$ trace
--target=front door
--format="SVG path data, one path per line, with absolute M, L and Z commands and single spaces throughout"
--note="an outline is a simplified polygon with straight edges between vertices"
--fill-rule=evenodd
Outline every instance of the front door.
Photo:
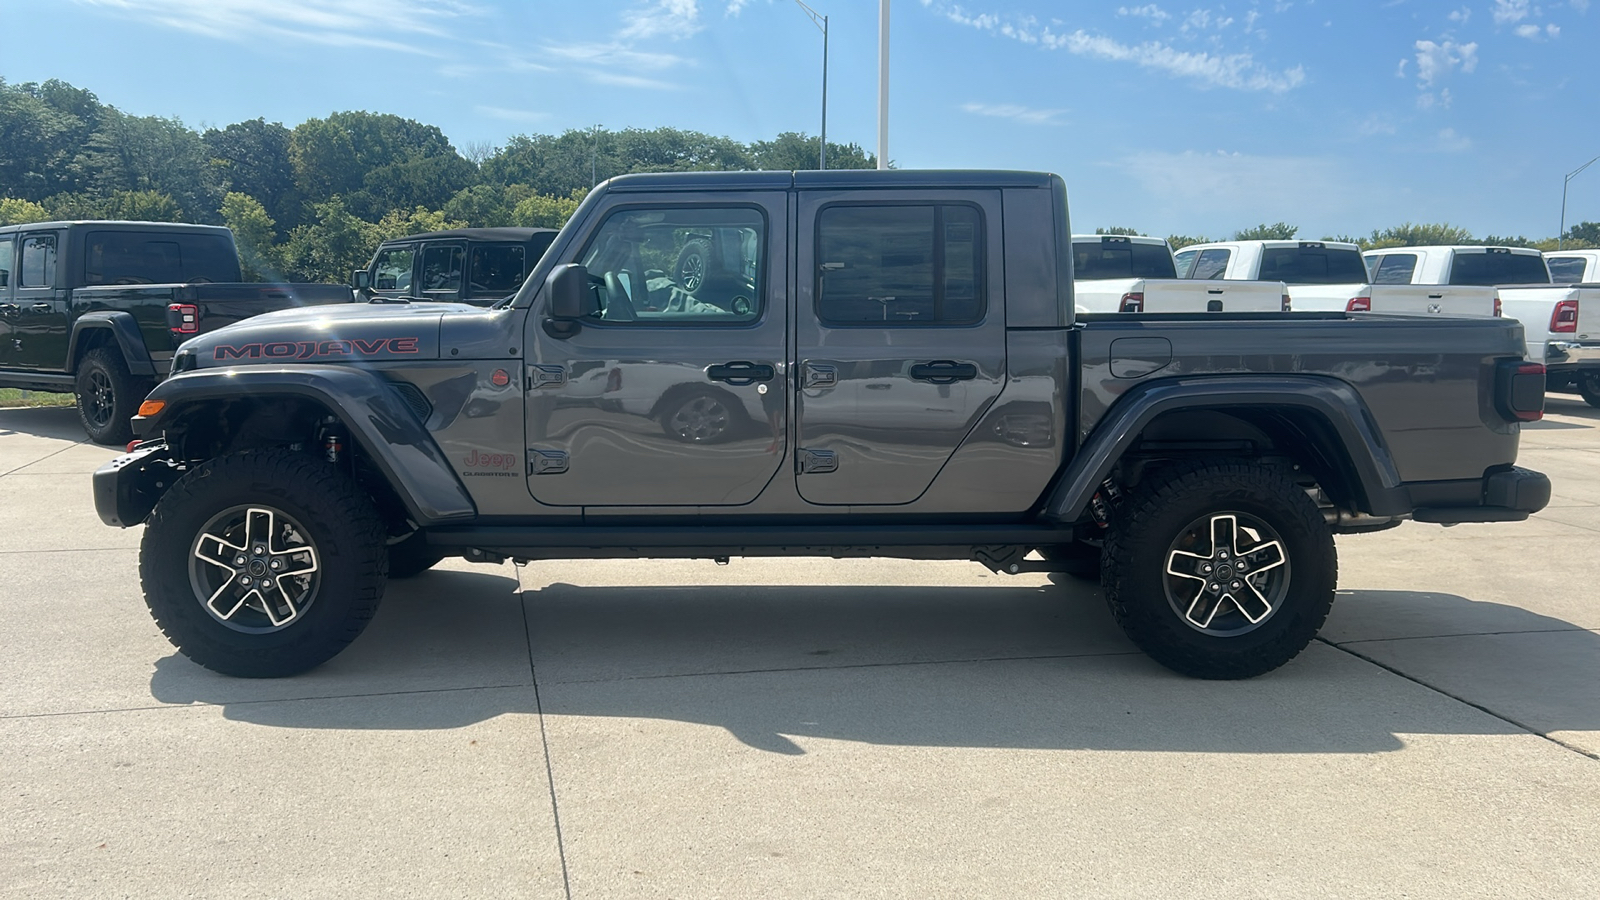
M 580 262 L 588 269 L 593 310 L 573 334 L 546 327 L 545 296 L 536 297 L 527 327 L 529 491 L 543 504 L 590 506 L 730 506 L 752 502 L 788 462 L 786 395 L 787 280 L 782 252 L 786 246 L 787 200 L 785 194 L 717 194 L 701 202 L 632 204 L 619 193 L 590 220 L 599 222 L 574 242 L 575 252 L 562 262 Z
M 58 288 L 59 235 L 53 232 L 22 234 L 17 257 L 16 288 L 9 301 L 16 309 L 10 365 L 32 369 L 62 370 L 66 367 L 68 294 Z
M 0 235 L 0 366 L 9 365 L 14 355 L 15 329 L 20 312 L 20 308 L 16 306 L 14 298 L 14 283 L 16 275 L 14 262 L 15 246 L 15 234 Z
M 799 254 L 796 295 L 797 409 L 796 476 L 800 495 L 813 504 L 874 506 L 911 503 L 923 494 L 1003 388 L 1006 367 L 999 192 L 951 190 L 941 197 L 919 190 L 916 200 L 903 199 L 893 191 L 812 192 L 800 195 L 799 228 L 810 235 Z

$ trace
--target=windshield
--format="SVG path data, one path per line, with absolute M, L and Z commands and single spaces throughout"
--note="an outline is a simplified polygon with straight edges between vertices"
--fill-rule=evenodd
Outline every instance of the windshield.
M 166 284 L 206 282 L 219 283 L 235 283 L 241 281 L 240 268 L 231 237 L 219 233 L 137 232 L 97 231 L 88 233 L 85 245 L 84 268 L 84 285 Z
M 1359 251 L 1353 248 L 1332 248 L 1302 245 L 1297 247 L 1274 247 L 1264 248 L 1258 279 L 1270 281 L 1281 281 L 1291 284 L 1347 284 L 1365 282 L 1368 276 Z
M 1542 256 L 1528 253 L 1519 254 L 1498 248 L 1488 248 L 1484 251 L 1457 251 L 1453 258 L 1449 283 L 1453 285 L 1490 286 L 1504 284 L 1529 284 L 1550 283 L 1551 278 Z
M 1176 278 L 1176 271 L 1172 255 L 1165 245 L 1125 242 L 1084 241 L 1073 244 L 1075 278 L 1081 280 L 1125 278 Z

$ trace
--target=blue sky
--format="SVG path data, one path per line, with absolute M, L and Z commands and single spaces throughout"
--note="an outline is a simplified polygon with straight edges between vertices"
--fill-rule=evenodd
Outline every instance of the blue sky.
M 1599 81 L 1586 49 L 1597 46 L 1600 5 L 1584 0 L 1232 0 L 1227 2 L 1008 0 L 893 0 L 890 157 L 900 166 L 1044 169 L 1066 177 L 1076 229 L 1112 224 L 1215 237 L 1264 220 L 1297 223 L 1303 236 L 1363 232 L 1405 221 L 1448 221 L 1479 233 L 1551 236 L 1557 231 L 1563 175 L 1600 153 Z M 343 108 L 390 112 L 438 125 L 457 144 L 498 144 L 518 132 L 667 125 L 751 140 L 818 127 L 821 36 L 792 0 L 68 0 L 32 4 L 6 0 L 0 75 L 13 82 L 63 78 L 132 113 L 177 116 L 196 128 L 262 116 L 290 125 Z M 829 138 L 873 147 L 876 140 L 877 0 L 814 0 L 831 24 Z M 1599 164 L 1571 182 L 1567 221 L 1600 220 Z

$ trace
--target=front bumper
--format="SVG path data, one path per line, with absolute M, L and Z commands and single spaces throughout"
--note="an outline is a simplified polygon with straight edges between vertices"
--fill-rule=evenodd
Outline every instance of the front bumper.
M 1600 368 L 1600 343 L 1586 342 L 1548 341 L 1545 346 L 1546 350 L 1544 362 L 1548 371 L 1557 371 L 1581 369 Z
M 163 442 L 141 446 L 102 465 L 93 474 L 93 490 L 96 512 L 104 523 L 116 527 L 129 527 L 143 523 L 148 517 L 162 494 L 182 475 L 182 471 L 168 455 L 168 449 Z
M 1548 505 L 1551 493 L 1551 484 L 1547 476 L 1535 471 L 1515 466 L 1507 466 L 1488 473 L 1483 478 L 1480 502 L 1475 505 L 1425 507 L 1416 509 L 1413 514 L 1414 521 L 1449 525 L 1467 523 L 1521 521 Z

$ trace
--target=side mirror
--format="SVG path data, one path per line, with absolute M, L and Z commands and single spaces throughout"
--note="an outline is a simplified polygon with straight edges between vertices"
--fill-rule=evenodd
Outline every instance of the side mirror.
M 563 264 L 555 268 L 547 279 L 545 287 L 548 298 L 548 314 L 553 320 L 579 320 L 593 311 L 593 295 L 589 288 L 589 278 L 586 268 L 579 264 Z
M 358 290 L 366 290 L 371 288 L 372 280 L 370 271 L 364 270 L 354 270 L 352 274 L 350 283 L 352 287 Z

